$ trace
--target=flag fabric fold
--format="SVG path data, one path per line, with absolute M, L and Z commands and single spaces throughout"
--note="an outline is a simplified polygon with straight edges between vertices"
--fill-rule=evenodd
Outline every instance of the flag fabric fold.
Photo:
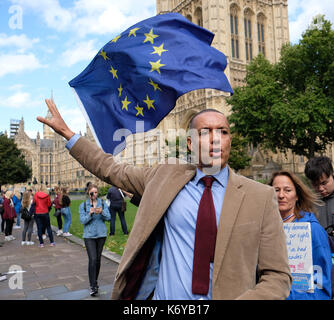
M 168 13 L 155 16 L 140 22 L 129 28 L 110 41 L 101 49 L 83 72 L 68 83 L 75 90 L 88 121 L 97 141 L 104 151 L 115 155 L 125 148 L 125 137 L 130 134 L 147 131 L 156 127 L 160 122 L 175 106 L 176 101 L 181 95 L 196 89 L 210 88 L 232 93 L 232 89 L 224 73 L 227 64 L 225 55 L 211 46 L 214 35 L 209 31 L 192 23 L 180 14 L 174 13 Z M 143 121 L 144 125 L 138 126 L 138 121 Z

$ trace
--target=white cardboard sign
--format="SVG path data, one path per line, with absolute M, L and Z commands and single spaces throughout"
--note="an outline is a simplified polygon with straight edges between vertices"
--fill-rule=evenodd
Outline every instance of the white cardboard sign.
M 311 227 L 309 222 L 298 222 L 296 223 L 284 223 L 283 225 L 286 236 L 286 241 L 288 252 L 288 256 L 291 273 L 293 278 L 292 287 L 298 290 L 308 292 L 314 292 L 313 269 L 312 250 Z

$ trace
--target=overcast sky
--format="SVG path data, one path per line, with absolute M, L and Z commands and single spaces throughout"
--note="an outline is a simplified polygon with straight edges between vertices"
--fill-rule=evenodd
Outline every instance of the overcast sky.
M 42 125 L 35 119 L 39 115 L 45 116 L 47 109 L 43 99 L 50 97 L 52 88 L 55 101 L 64 117 L 74 131 L 85 131 L 85 122 L 68 82 L 76 76 L 85 68 L 101 47 L 121 32 L 139 21 L 155 15 L 156 11 L 155 0 L 0 0 L 0 131 L 9 131 L 9 125 L 10 119 L 25 119 L 25 131 L 34 139 L 38 130 L 42 134 Z M 334 22 L 334 0 L 289 0 L 290 41 L 294 44 L 298 42 L 303 32 L 316 14 L 325 14 L 326 19 Z

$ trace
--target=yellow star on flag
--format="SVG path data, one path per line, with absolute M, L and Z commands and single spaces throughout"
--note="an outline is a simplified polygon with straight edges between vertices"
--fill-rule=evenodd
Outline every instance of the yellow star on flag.
M 117 41 L 121 36 L 122 35 L 119 35 L 117 36 L 113 39 L 112 39 L 111 43 L 116 43 Z
M 117 72 L 119 70 L 115 70 L 111 65 L 111 70 L 110 68 L 109 72 L 112 73 L 113 77 L 113 79 L 116 78 L 118 79 Z
M 103 60 L 109 60 L 111 59 L 107 56 L 106 52 L 102 51 L 104 50 L 102 48 L 99 54 L 101 56 L 105 59 Z
M 123 101 L 122 99 L 122 110 L 125 109 L 128 111 L 128 105 L 132 102 L 127 100 L 127 95 Z
M 155 92 L 158 88 L 158 90 L 162 91 L 160 87 L 159 87 L 157 83 L 153 82 L 152 79 L 150 79 L 149 84 L 153 86 Z
M 152 28 L 149 33 L 146 33 L 144 34 L 146 38 L 145 39 L 143 43 L 148 42 L 150 42 L 152 45 L 154 41 L 154 39 L 158 37 L 158 35 L 153 34 L 153 28 Z
M 150 97 L 149 99 L 148 95 L 146 95 L 146 100 L 143 100 L 147 106 L 150 111 L 150 108 L 153 108 L 155 111 L 155 108 L 153 104 L 155 101 L 156 100 L 150 100 Z
M 123 89 L 122 86 L 122 85 L 121 83 L 119 89 L 118 87 L 119 95 L 118 96 L 120 97 Z
M 164 44 L 161 44 L 159 47 L 153 46 L 154 50 L 151 54 L 158 54 L 160 57 L 162 53 L 167 51 L 169 51 L 163 48 Z
M 137 112 L 136 116 L 140 115 L 139 114 L 143 116 L 144 117 L 143 111 L 143 107 L 139 107 L 138 103 L 137 106 L 134 108 L 138 111 Z
M 148 62 L 151 64 L 151 68 L 150 72 L 157 71 L 160 75 L 160 68 L 163 66 L 165 66 L 165 64 L 162 64 L 160 63 L 161 59 L 159 59 L 159 60 L 155 62 L 150 62 L 152 61 Z
M 134 28 L 130 30 L 128 36 L 129 38 L 132 34 L 135 38 L 136 36 L 136 31 L 137 31 L 141 28 Z

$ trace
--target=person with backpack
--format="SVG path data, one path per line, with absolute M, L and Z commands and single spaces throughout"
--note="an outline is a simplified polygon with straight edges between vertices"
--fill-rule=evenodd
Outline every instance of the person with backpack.
M 61 206 L 61 213 L 64 219 L 63 233 L 62 235 L 66 237 L 71 236 L 73 235 L 69 232 L 69 231 L 71 224 L 72 219 L 70 207 L 71 201 L 68 195 L 68 192 L 66 188 L 63 188 L 62 190 L 62 194 L 61 194 L 59 203 Z
M 98 282 L 97 282 L 100 269 L 102 252 L 107 236 L 107 229 L 104 222 L 110 220 L 110 215 L 108 207 L 104 203 L 102 199 L 98 198 L 98 187 L 92 183 L 88 188 L 89 199 L 83 202 L 79 207 L 80 221 L 84 226 L 84 232 L 83 236 L 89 260 L 88 271 L 90 286 L 90 295 L 95 296 L 98 292 Z
M 50 242 L 50 246 L 55 246 L 55 244 L 51 227 L 49 213 L 52 205 L 50 196 L 48 193 L 48 191 L 44 185 L 40 185 L 38 190 L 33 197 L 33 201 L 36 205 L 35 210 L 35 217 L 38 231 L 38 235 L 40 243 L 39 247 L 44 247 L 43 234 L 43 230 L 47 230 L 49 236 Z
M 30 191 L 26 191 L 23 193 L 22 200 L 21 213 L 21 217 L 24 221 L 24 227 L 22 233 L 22 238 L 21 245 L 34 245 L 34 243 L 31 239 L 33 229 L 34 221 L 35 221 L 34 216 L 34 209 L 35 205 L 33 203 L 33 199 L 32 195 Z M 26 241 L 26 235 L 28 231 L 28 235 L 27 237 L 28 241 Z
M 109 235 L 114 235 L 115 233 L 115 225 L 116 215 L 118 212 L 118 215 L 120 219 L 122 230 L 125 235 L 129 234 L 128 233 L 126 222 L 124 215 L 126 209 L 127 208 L 123 206 L 126 205 L 122 191 L 114 186 L 111 186 L 108 191 L 107 195 L 107 199 L 110 200 L 110 206 L 109 208 L 111 217 L 110 224 L 110 230 Z

